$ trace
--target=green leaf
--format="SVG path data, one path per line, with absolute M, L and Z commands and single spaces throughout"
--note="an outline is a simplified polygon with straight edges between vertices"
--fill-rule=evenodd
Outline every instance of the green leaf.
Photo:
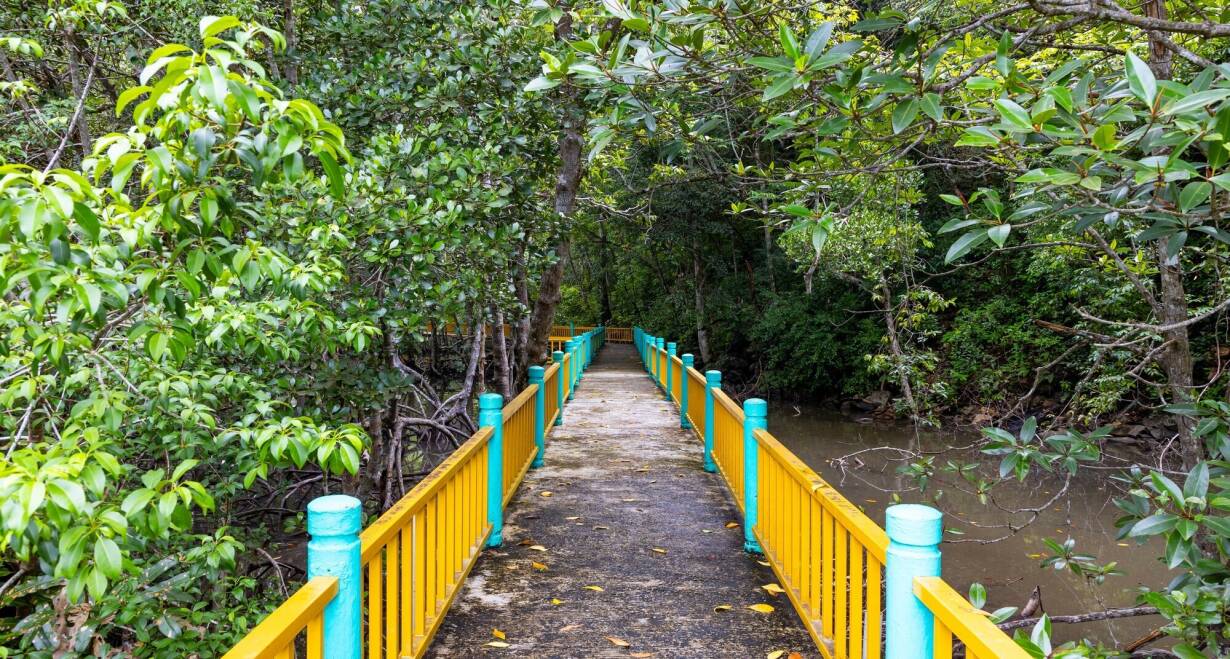
M 1218 88 L 1194 93 L 1178 100 L 1167 106 L 1162 112 L 1161 116 L 1170 116 L 1199 109 L 1203 111 L 1210 105 L 1230 96 L 1230 89 Z
M 1117 144 L 1115 137 L 1116 129 L 1114 123 L 1108 123 L 1101 126 L 1092 134 L 1091 139 L 1092 143 L 1098 148 L 1105 151 L 1113 150 Z
M 1135 523 L 1128 534 L 1129 537 L 1145 537 L 1160 534 L 1172 530 L 1175 526 L 1178 520 L 1175 516 L 1163 513 L 1159 513 L 1143 519 Z
M 122 557 L 119 547 L 112 539 L 104 537 L 97 537 L 94 546 L 94 560 L 98 570 L 111 579 L 115 579 L 120 576 L 122 568 Z
M 1146 63 L 1133 53 L 1129 52 L 1126 58 L 1126 72 L 1131 93 L 1152 109 L 1156 97 L 1157 89 L 1157 83 L 1154 75 Z
M 1183 212 L 1187 212 L 1197 207 L 1205 202 L 1210 196 L 1212 190 L 1212 186 L 1209 182 L 1203 181 L 1198 181 L 1187 184 L 1181 191 L 1179 201 L 1180 208 Z
M 956 142 L 955 146 L 969 146 L 980 147 L 997 146 L 999 143 L 999 137 L 988 128 L 981 126 L 974 126 L 966 129 L 960 139 Z
M 544 76 L 538 76 L 530 81 L 524 88 L 523 91 L 530 92 L 534 92 L 541 91 L 553 88 L 561 84 L 562 80 L 558 79 L 551 79 Z
M 945 264 L 949 263 L 967 254 L 970 250 L 984 242 L 988 237 L 988 231 L 984 228 L 980 228 L 969 232 L 963 235 L 955 241 L 948 251 L 945 258 Z
M 239 19 L 234 16 L 206 16 L 200 19 L 199 26 L 200 35 L 202 39 L 208 38 L 226 30 L 240 25 Z
M 1033 125 L 1029 114 L 1025 109 L 1015 102 L 1009 99 L 998 99 L 994 103 L 1002 118 L 1006 123 L 1022 130 L 1033 131 Z
M 792 60 L 796 59 L 800 56 L 797 39 L 792 31 L 786 23 L 782 23 L 779 27 L 779 39 L 784 53 Z
M 987 236 L 999 247 L 1003 247 L 1004 244 L 1011 230 L 1011 224 L 1004 223 L 1006 224 L 1000 224 L 990 228 L 987 231 Z
M 73 211 L 72 215 L 82 229 L 92 241 L 97 242 L 100 235 L 100 224 L 99 219 L 95 213 L 87 206 L 77 201 L 73 206 Z
M 899 103 L 893 111 L 891 121 L 894 134 L 900 133 L 914 122 L 919 109 L 919 103 L 917 99 L 912 98 L 902 103 Z
M 793 61 L 783 57 L 773 57 L 758 56 L 749 58 L 748 63 L 754 66 L 765 69 L 778 72 L 795 72 L 795 67 Z
M 345 195 L 345 183 L 343 174 L 338 163 L 331 153 L 322 150 L 317 155 L 324 169 L 329 182 L 330 191 L 332 196 L 339 200 L 343 199 Z
M 791 73 L 779 74 L 774 78 L 772 83 L 766 88 L 762 96 L 762 101 L 768 101 L 783 95 L 791 91 L 799 79 L 795 74 Z
M 944 116 L 940 96 L 937 94 L 929 92 L 923 96 L 921 103 L 921 110 L 930 118 L 937 122 L 943 121 Z

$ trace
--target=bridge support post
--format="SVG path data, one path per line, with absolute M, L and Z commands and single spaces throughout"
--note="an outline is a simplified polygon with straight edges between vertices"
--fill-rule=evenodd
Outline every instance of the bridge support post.
M 685 353 L 681 358 L 683 366 L 681 370 L 681 380 L 680 427 L 684 429 L 690 429 L 692 426 L 688 418 L 689 392 L 689 386 L 690 378 L 688 374 L 688 369 L 692 368 L 694 364 L 694 356 L 689 353 Z
M 657 377 L 656 384 L 661 388 L 665 381 L 665 366 L 666 360 L 664 359 L 666 350 L 665 345 L 665 339 L 661 337 L 655 337 L 657 351 L 654 354 L 655 366 L 657 373 Z
M 714 435 L 714 389 L 721 389 L 721 372 L 716 370 L 708 370 L 705 374 L 706 385 L 705 390 L 704 431 L 704 471 L 711 473 L 717 472 L 716 465 L 713 459 Z
M 888 508 L 886 514 L 886 530 L 890 540 L 885 563 L 886 629 L 885 659 L 933 659 L 934 617 L 913 593 L 914 578 L 924 576 L 939 576 L 941 569 L 941 554 L 938 547 L 942 537 L 942 514 L 934 508 L 916 504 L 900 504 Z
M 666 369 L 665 386 L 664 388 L 665 398 L 668 402 L 672 400 L 673 380 L 673 358 L 676 354 L 677 350 L 677 345 L 674 341 L 667 344 L 667 351 L 665 359 Z
M 504 461 L 502 396 L 494 393 L 481 394 L 479 401 L 479 426 L 493 428 L 488 447 L 488 477 L 487 518 L 492 527 L 487 543 L 488 548 L 500 547 L 502 543 L 503 509 L 503 465 Z
M 563 367 L 563 361 L 564 353 L 561 351 L 553 351 L 552 358 L 555 363 L 561 365 L 556 374 L 557 400 L 557 414 L 554 425 L 559 426 L 563 424 L 563 420 L 565 397 L 564 398 L 566 372 Z
M 338 593 L 326 607 L 323 614 L 324 638 L 323 656 L 341 659 L 360 659 L 362 647 L 362 577 L 360 533 L 362 522 L 361 503 L 357 498 L 345 495 L 327 495 L 312 500 L 308 505 L 307 529 L 311 537 L 307 549 L 307 577 L 328 576 L 338 577 Z
M 643 351 L 646 372 L 650 374 L 652 379 L 656 382 L 656 364 L 653 358 L 653 351 L 656 346 L 656 339 L 651 335 L 645 335 L 645 343 Z
M 758 522 L 758 503 L 759 499 L 758 482 L 758 469 L 759 447 L 754 435 L 755 430 L 767 428 L 767 404 L 763 399 L 753 398 L 745 401 L 743 408 L 745 417 L 743 426 L 744 520 L 744 549 L 751 553 L 762 554 L 763 551 L 753 531 Z
M 565 344 L 565 352 L 569 355 L 567 374 L 569 386 L 567 400 L 569 401 L 573 400 L 575 393 L 576 378 L 575 375 L 578 365 L 576 344 L 574 339 L 569 339 Z
M 545 457 L 545 399 L 544 380 L 545 368 L 535 365 L 528 368 L 528 383 L 537 386 L 534 402 L 534 422 L 536 454 L 530 468 L 538 468 L 543 466 Z
M 586 369 L 588 366 L 588 356 L 589 334 L 585 333 L 578 338 L 578 352 L 579 358 L 578 362 L 577 377 L 578 382 L 582 380 Z

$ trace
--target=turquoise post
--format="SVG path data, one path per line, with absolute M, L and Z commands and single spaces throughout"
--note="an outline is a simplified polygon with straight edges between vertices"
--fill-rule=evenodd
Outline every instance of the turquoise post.
M 502 545 L 503 508 L 503 414 L 502 410 L 503 400 L 501 395 L 493 393 L 481 394 L 479 401 L 479 416 L 478 423 L 480 427 L 489 427 L 493 428 L 488 447 L 488 498 L 487 513 L 488 521 L 492 526 L 491 533 L 487 541 L 487 547 L 494 548 Z
M 663 386 L 666 377 L 664 365 L 665 360 L 661 358 L 665 353 L 665 339 L 661 337 L 656 337 L 656 345 L 657 351 L 654 356 L 657 369 L 657 378 L 656 382 L 659 387 Z
M 564 405 L 565 401 L 564 395 L 565 381 L 566 374 L 563 368 L 563 361 L 564 353 L 561 351 L 554 351 L 552 355 L 554 363 L 559 364 L 560 368 L 557 372 L 556 380 L 557 392 L 557 403 L 558 413 L 554 425 L 559 426 L 563 424 Z
M 676 354 L 677 350 L 677 344 L 673 342 L 667 343 L 667 355 L 665 361 L 666 367 L 665 388 L 664 386 L 665 399 L 670 401 L 672 397 L 673 383 L 673 358 Z
M 942 514 L 934 508 L 916 504 L 900 504 L 888 508 L 886 512 L 886 530 L 890 540 L 885 563 L 886 629 L 885 659 L 933 659 L 933 616 L 913 593 L 913 578 L 923 576 L 939 576 L 941 571 L 941 554 L 938 547 L 942 537 Z
M 656 338 L 651 335 L 646 335 L 647 342 L 645 348 L 645 361 L 646 371 L 650 374 L 652 379 L 656 382 L 656 363 L 653 357 L 653 352 L 656 345 Z
M 569 339 L 565 344 L 565 351 L 569 357 L 569 366 L 567 374 L 569 384 L 568 401 L 574 400 L 575 392 L 575 387 L 577 366 L 576 349 L 575 339 Z
M 689 400 L 689 389 L 688 387 L 690 380 L 688 373 L 688 369 L 692 367 L 694 363 L 694 356 L 689 353 L 686 353 L 680 357 L 683 365 L 681 377 L 680 427 L 684 429 L 689 429 L 692 427 L 687 415 Z
M 531 464 L 531 468 L 538 468 L 544 465 L 545 451 L 545 399 L 544 380 L 545 368 L 535 365 L 528 368 L 528 384 L 538 385 L 534 400 L 535 420 L 535 435 L 536 455 Z
M 753 398 L 745 401 L 743 408 L 745 416 L 743 429 L 744 509 L 744 547 L 746 551 L 759 554 L 764 553 L 752 531 L 758 522 L 758 444 L 754 436 L 754 430 L 767 428 L 767 404 L 763 399 Z
M 714 432 L 714 389 L 721 389 L 721 372 L 716 370 L 706 371 L 704 432 L 704 471 L 711 473 L 716 472 L 716 465 L 713 460 Z
M 578 382 L 583 379 L 584 373 L 587 366 L 586 358 L 588 334 L 582 334 L 577 340 L 578 361 L 577 378 Z
M 361 659 L 362 605 L 362 577 L 360 533 L 362 525 L 361 502 L 354 497 L 343 495 L 327 495 L 312 500 L 308 505 L 307 529 L 311 537 L 307 549 L 307 577 L 328 576 L 338 577 L 338 593 L 324 610 L 324 656 L 341 659 Z

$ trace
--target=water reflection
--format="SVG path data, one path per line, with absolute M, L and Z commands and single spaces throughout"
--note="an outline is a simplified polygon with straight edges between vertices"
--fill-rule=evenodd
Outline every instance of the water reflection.
M 977 528 L 972 524 L 999 525 L 1026 520 L 1027 515 L 1012 516 L 991 505 L 982 505 L 975 497 L 946 487 L 941 506 L 947 513 L 944 526 L 962 531 L 964 535 L 948 535 L 942 548 L 944 577 L 963 594 L 974 581 L 987 586 L 988 609 L 1025 604 L 1036 585 L 1040 587 L 1045 611 L 1051 615 L 1076 614 L 1135 604 L 1135 588 L 1145 584 L 1156 589 L 1165 585 L 1173 575 L 1157 560 L 1161 549 L 1116 541 L 1114 521 L 1120 514 L 1112 503 L 1113 489 L 1093 475 L 1083 475 L 1074 481 L 1067 496 L 1043 512 L 1031 526 L 1014 534 L 1003 528 Z M 900 492 L 904 502 L 922 501 L 920 493 L 911 490 L 914 483 L 898 474 L 903 449 L 941 452 L 937 465 L 948 459 L 979 460 L 996 466 L 999 459 L 988 459 L 971 449 L 945 452 L 948 446 L 969 447 L 979 438 L 971 433 L 916 433 L 912 427 L 875 423 L 858 423 L 836 412 L 780 406 L 770 411 L 770 430 L 785 445 L 881 525 L 893 492 Z M 1040 556 L 1049 553 L 1041 539 L 1048 537 L 1061 542 L 1068 537 L 1076 539 L 1076 551 L 1096 555 L 1100 563 L 1117 561 L 1125 576 L 1109 577 L 1102 586 L 1087 584 L 1073 574 L 1040 567 Z M 1063 640 L 1086 636 L 1119 648 L 1147 634 L 1162 623 L 1157 616 L 1072 625 L 1055 625 L 1056 639 Z M 1054 477 L 1032 476 L 1021 484 L 996 487 L 997 503 L 1008 509 L 1035 507 L 1047 501 L 1063 483 Z M 857 453 L 841 470 L 830 461 Z M 1012 536 L 996 543 L 980 544 L 975 540 L 1001 537 L 1008 534 Z

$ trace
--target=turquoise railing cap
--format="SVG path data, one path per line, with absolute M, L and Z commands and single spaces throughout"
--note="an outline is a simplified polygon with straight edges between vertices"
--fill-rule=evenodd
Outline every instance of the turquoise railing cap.
M 351 535 L 358 534 L 362 526 L 361 502 L 353 496 L 340 495 L 327 495 L 313 499 L 308 505 L 307 531 L 313 537 Z
M 494 393 L 485 393 L 479 396 L 479 410 L 497 410 L 502 408 L 503 404 L 503 398 L 500 394 Z
M 756 398 L 746 399 L 743 405 L 745 415 L 753 417 L 763 417 L 767 416 L 767 402 L 762 399 Z
M 901 544 L 916 546 L 931 546 L 938 545 L 942 538 L 942 512 L 929 506 L 918 504 L 899 504 L 887 508 L 885 529 L 891 541 Z

